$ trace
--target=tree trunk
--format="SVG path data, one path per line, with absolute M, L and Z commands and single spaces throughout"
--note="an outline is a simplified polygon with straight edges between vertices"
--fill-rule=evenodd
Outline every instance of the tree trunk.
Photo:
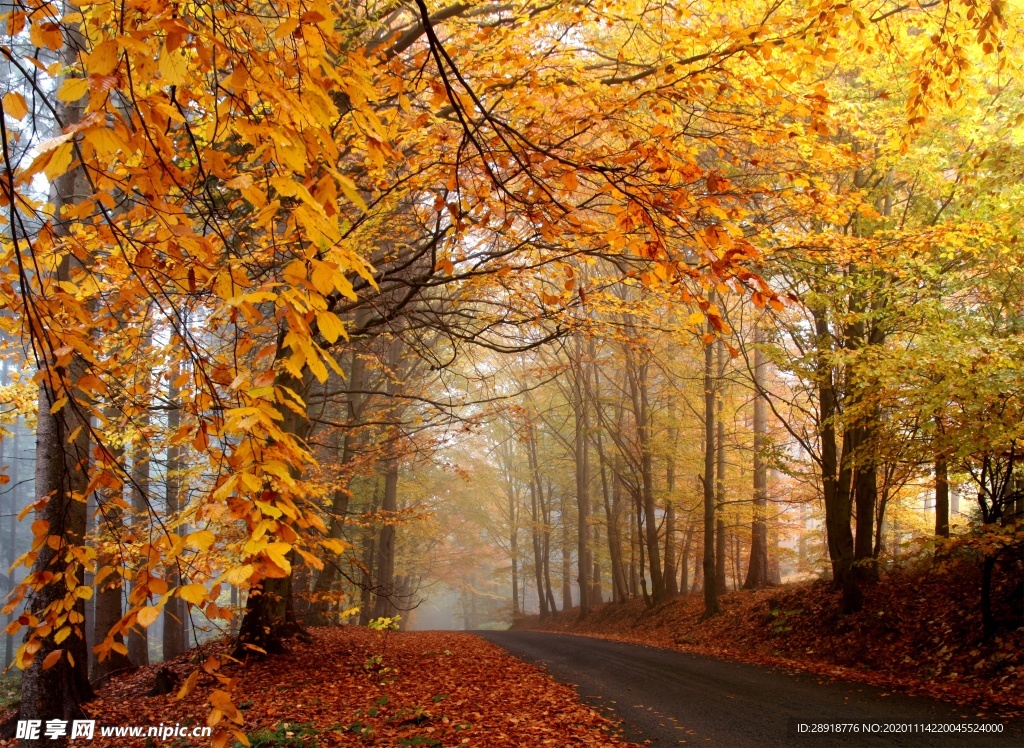
M 724 511 L 726 497 L 725 480 L 725 424 L 724 420 L 725 368 L 725 355 L 724 342 L 720 339 L 716 343 L 718 384 L 716 395 L 716 467 L 715 480 L 716 502 L 716 535 L 715 578 L 719 594 L 728 591 L 726 563 L 727 555 L 727 538 Z
M 18 490 L 20 482 L 20 466 L 22 451 L 21 444 L 22 424 L 20 419 L 13 426 L 11 481 L 6 491 L 9 497 L 7 517 L 8 521 L 6 547 L 6 554 L 4 560 L 4 568 L 7 572 L 9 581 L 8 594 L 16 582 L 15 572 L 12 568 L 17 557 L 17 516 L 20 510 L 18 503 Z M 7 669 L 13 661 L 15 648 L 13 634 L 9 632 L 5 634 L 5 654 L 2 668 Z M 16 611 L 12 610 L 7 616 L 8 628 L 18 616 Z
M 396 609 L 395 603 L 396 591 L 394 582 L 397 527 L 394 522 L 398 506 L 399 456 L 391 454 L 384 459 L 384 488 L 380 510 L 384 519 L 377 541 L 374 583 L 375 604 L 373 616 L 377 618 L 394 616 Z M 392 397 L 399 394 L 403 385 L 400 376 L 404 346 L 402 339 L 396 336 L 391 340 L 387 353 L 387 362 L 389 373 L 387 392 Z M 392 409 L 391 418 L 397 422 L 402 408 Z M 396 430 L 391 437 L 399 436 Z
M 563 493 L 561 501 L 561 551 L 562 571 L 561 575 L 562 587 L 562 612 L 567 612 L 573 607 L 572 600 L 571 559 L 569 524 L 569 518 L 566 511 L 567 502 Z
M 936 456 L 934 468 L 935 472 L 935 535 L 943 537 L 949 537 L 950 530 L 949 525 L 949 492 L 947 460 L 942 454 Z
M 855 474 L 856 529 L 854 558 L 858 575 L 863 579 L 877 579 L 877 569 L 875 564 L 874 545 L 874 524 L 877 501 L 877 469 L 872 457 L 867 454 L 873 429 L 862 428 L 860 436 L 861 447 Z
M 661 553 L 654 495 L 654 478 L 648 383 L 647 378 L 648 363 L 637 364 L 630 355 L 627 362 L 630 389 L 636 422 L 640 454 L 643 522 L 645 528 L 646 552 L 651 580 L 651 594 L 653 603 L 657 604 L 665 600 L 665 585 L 661 563 Z
M 163 628 L 162 647 L 164 660 L 168 661 L 176 657 L 184 651 L 183 642 L 187 605 L 177 595 L 166 600 L 163 616 Z M 181 448 L 173 444 L 168 444 L 166 454 L 167 459 L 165 481 L 166 512 L 169 520 L 173 520 L 180 510 L 180 474 L 182 469 Z M 180 409 L 178 388 L 174 383 L 173 373 L 168 389 L 168 401 L 170 405 L 167 417 L 168 438 L 172 438 L 180 426 Z M 176 564 L 169 571 L 169 582 L 173 584 L 181 584 L 180 568 Z M 232 620 L 233 626 L 237 628 L 237 610 Z
M 142 415 L 140 421 L 143 431 L 132 452 L 131 490 L 133 517 L 133 534 L 139 540 L 146 531 L 149 525 L 150 507 L 149 503 L 150 471 L 150 452 L 145 431 L 149 424 L 149 415 Z M 142 666 L 149 664 L 149 649 L 148 628 L 136 625 L 129 630 L 128 642 L 129 658 L 135 665 Z
M 513 608 L 512 613 L 513 617 L 519 617 L 521 613 L 519 593 L 520 594 L 518 557 L 518 528 L 513 526 L 510 533 L 511 578 L 512 586 L 512 598 Z
M 239 620 L 236 612 L 239 605 L 239 591 L 237 585 L 230 584 L 230 605 L 234 614 L 231 620 L 229 630 L 229 635 L 233 637 L 238 635 L 238 626 Z M 167 645 L 167 640 L 165 636 L 165 652 Z M 180 633 L 178 639 L 179 643 L 181 639 Z M 166 617 L 165 624 L 166 626 Z
M 636 513 L 637 541 L 637 546 L 639 554 L 639 561 L 638 565 L 640 590 L 645 604 L 650 608 L 653 604 L 647 585 L 647 563 L 645 559 L 646 546 L 643 538 L 645 525 L 643 509 L 643 503 L 640 495 L 634 493 L 634 505 Z
M 754 380 L 755 390 L 753 408 L 754 453 L 753 460 L 753 514 L 751 532 L 751 547 L 747 575 L 743 587 L 747 589 L 759 589 L 765 587 L 768 583 L 767 490 L 767 467 L 764 454 L 767 421 L 766 402 L 763 394 L 765 385 L 765 361 L 760 346 L 759 333 L 755 332 L 756 337 L 754 351 Z
M 700 541 L 694 549 L 694 579 L 690 591 L 692 593 L 703 592 L 704 586 L 704 567 L 701 561 L 705 550 L 702 531 Z
M 527 450 L 528 465 L 530 472 L 529 490 L 530 494 L 531 528 L 531 538 L 534 560 L 534 570 L 537 589 L 539 609 L 539 619 L 543 621 L 550 617 L 544 583 L 544 563 L 541 530 L 543 523 L 541 509 L 542 500 L 540 496 L 542 489 L 540 479 L 536 445 L 536 431 L 531 423 L 529 427 Z
M 304 633 L 295 616 L 292 601 L 292 573 L 279 577 L 266 577 L 255 583 L 248 593 L 245 612 L 239 627 L 239 634 L 233 655 L 239 659 L 253 656 L 259 658 L 271 654 L 279 654 L 285 651 L 284 639 L 289 636 Z M 301 442 L 305 441 L 309 428 L 308 405 L 300 415 L 290 408 L 282 408 L 283 416 L 280 427 L 283 432 L 291 435 Z M 306 383 L 298 379 L 284 369 L 279 369 L 275 378 L 275 387 L 291 389 L 307 401 Z M 281 331 L 278 342 L 278 356 L 283 355 L 283 344 L 284 332 Z M 293 550 L 288 556 L 289 565 L 294 571 L 296 555 Z
M 589 614 L 591 585 L 590 576 L 592 562 L 590 554 L 590 511 L 589 484 L 589 452 L 587 443 L 589 426 L 587 388 L 583 379 L 586 375 L 582 362 L 583 351 L 581 341 L 577 340 L 577 364 L 573 370 L 573 376 L 575 429 L 574 440 L 575 451 L 577 522 L 577 563 L 580 606 L 579 615 L 581 619 Z
M 389 617 L 394 615 L 395 609 L 394 601 L 395 593 L 394 583 L 396 526 L 394 520 L 398 507 L 398 490 L 399 466 L 397 458 L 390 458 L 385 461 L 384 489 L 381 507 L 384 523 L 378 535 L 375 580 L 374 587 L 375 597 L 374 618 Z
M 717 588 L 720 594 L 728 593 L 728 586 L 726 568 L 726 561 L 728 556 L 727 549 L 727 539 L 726 524 L 721 512 L 718 510 L 715 525 L 715 576 Z
M 278 578 L 266 578 L 258 586 L 250 590 L 245 613 L 240 624 L 238 641 L 234 656 L 240 659 L 249 656 L 261 657 L 270 654 L 281 654 L 285 652 L 284 638 L 290 634 L 297 623 L 290 619 L 291 575 Z
M 715 535 L 715 433 L 714 349 L 709 342 L 704 347 L 705 358 L 704 377 L 704 455 L 703 498 L 704 520 L 703 561 L 702 566 L 705 608 L 702 618 L 706 619 L 721 613 L 716 580 Z M 706 334 L 713 335 L 714 331 L 709 322 Z
M 636 558 L 636 551 L 640 545 L 639 534 L 637 526 L 637 514 L 632 509 L 628 512 L 629 522 L 630 563 L 629 568 L 630 596 L 635 597 L 640 594 L 640 573 Z
M 628 587 L 622 555 L 621 528 L 620 524 L 621 512 L 621 499 L 618 478 L 606 463 L 601 434 L 599 431 L 597 437 L 600 462 L 601 480 L 607 527 L 606 536 L 608 545 L 611 570 L 612 598 L 613 602 L 624 602 L 628 597 Z
M 357 437 L 356 432 L 367 398 L 361 392 L 366 389 L 367 373 L 365 363 L 358 347 L 353 347 L 349 372 L 347 401 L 348 427 L 344 432 L 339 458 L 339 471 L 345 472 L 355 455 Z M 337 579 L 338 564 L 328 562 L 318 571 L 313 587 L 313 603 L 310 609 L 310 622 L 321 626 L 329 622 L 325 615 L 330 605 L 330 596 Z M 348 483 L 352 476 L 345 473 L 345 484 L 338 487 L 332 497 L 331 515 L 327 537 L 335 539 L 343 539 L 346 518 L 348 514 L 350 493 Z
M 51 404 L 56 401 L 49 384 L 40 387 L 38 415 L 36 458 L 36 496 L 50 499 L 35 512 L 37 520 L 44 520 L 49 526 L 49 535 L 60 543 L 56 549 L 48 544 L 41 545 L 30 574 L 33 579 L 48 573 L 74 575 L 81 569 L 67 562 L 68 548 L 83 545 L 86 525 L 86 489 L 88 482 L 89 433 L 79 407 L 70 402 L 55 414 L 50 413 Z M 72 609 L 81 617 L 82 623 L 73 627 L 71 635 L 58 645 L 51 634 L 43 638 L 31 665 L 24 671 L 19 719 L 72 719 L 84 717 L 80 705 L 94 696 L 88 679 L 83 600 L 79 599 Z M 27 606 L 29 613 L 47 621 L 51 612 L 62 608 L 67 592 L 64 582 L 44 584 L 30 592 Z M 58 662 L 48 669 L 43 669 L 43 661 L 51 652 L 65 650 Z M 23 745 L 47 745 L 45 741 L 23 741 Z M 77 437 L 69 443 L 67 437 L 79 428 Z M 80 367 L 76 366 L 71 379 L 80 374 Z M 68 661 L 69 653 L 74 660 L 74 666 Z
M 832 368 L 824 352 L 830 348 L 828 323 L 823 311 L 812 310 L 815 322 L 817 357 L 817 373 L 820 416 L 821 460 L 822 480 L 826 518 L 826 533 L 835 584 L 843 590 L 843 612 L 854 612 L 862 607 L 862 595 L 853 572 L 854 542 L 850 525 L 852 510 L 851 498 L 849 492 L 849 479 L 837 480 L 837 474 L 840 470 L 838 448 L 835 429 L 836 403 Z
M 674 494 L 675 470 L 674 453 L 677 441 L 677 431 L 674 424 L 669 427 L 669 448 L 666 467 L 666 488 L 667 494 L 665 520 L 665 549 L 664 562 L 665 594 L 667 598 L 673 598 L 679 595 L 678 579 L 676 575 L 677 560 L 676 555 L 677 546 L 676 529 L 676 507 Z
M 7 488 L 0 488 L 0 496 L 8 496 L 9 506 L 0 500 L 0 516 L 6 516 L 12 525 L 16 522 L 17 509 L 16 509 L 14 488 L 17 484 L 10 472 L 4 472 L 8 479 Z M 15 586 L 15 574 L 10 564 L 6 564 L 0 574 L 4 582 L 4 587 L 1 599 L 6 600 Z M 7 387 L 9 359 L 4 358 L 0 364 L 0 386 Z M 0 469 L 7 467 L 6 454 L 7 441 L 0 437 Z M 11 656 L 11 647 L 8 641 L 2 666 L 6 669 L 7 661 Z M 15 454 L 10 464 L 16 465 L 17 455 Z M 12 430 L 16 434 L 19 423 L 15 423 Z M 0 334 L 0 340 L 6 341 L 6 336 Z
M 522 612 L 520 597 L 521 590 L 519 575 L 519 544 L 518 546 L 521 503 L 519 492 L 519 485 L 515 478 L 517 455 L 512 451 L 511 440 L 506 440 L 501 448 L 506 497 L 508 502 L 509 538 L 509 548 L 511 567 L 511 587 L 512 615 L 513 619 L 518 618 Z M 525 580 L 521 588 L 525 590 L 526 584 Z
M 856 508 L 854 566 L 857 577 L 861 579 L 877 579 L 874 550 L 874 527 L 877 499 L 877 466 L 873 452 L 880 413 L 876 404 L 847 429 L 851 436 L 850 451 L 844 455 L 844 460 L 851 459 L 853 464 L 853 499 Z M 850 305 L 854 318 L 844 331 L 844 346 L 848 351 L 866 347 L 878 348 L 885 343 L 885 334 L 877 320 L 868 318 L 865 290 L 859 289 L 852 293 Z M 848 374 L 849 382 L 848 389 L 851 405 L 856 405 L 861 399 L 862 388 L 859 384 L 857 369 L 852 368 Z M 878 312 L 883 306 L 881 291 L 875 295 L 870 307 L 872 312 Z M 861 276 L 860 270 L 853 265 L 848 272 L 852 280 Z
M 364 542 L 362 562 L 363 571 L 361 584 L 359 625 L 366 626 L 371 619 L 372 615 L 374 564 L 376 557 L 376 535 L 369 527 L 364 533 Z M 379 476 L 376 480 L 369 513 L 374 514 L 377 509 L 381 487 Z
M 680 593 L 685 595 L 689 593 L 690 555 L 694 533 L 692 521 L 688 524 L 682 551 L 681 568 L 679 587 Z
M 84 362 L 74 354 L 64 380 L 54 361 L 48 359 L 40 387 L 37 423 L 35 496 L 46 501 L 35 510 L 36 519 L 47 523 L 50 543 L 42 544 L 30 571 L 30 579 L 39 580 L 43 575 L 62 574 L 64 580 L 31 586 L 25 608 L 42 621 L 51 621 L 51 632 L 36 640 L 40 645 L 30 666 L 23 672 L 19 720 L 71 720 L 84 717 L 81 705 L 94 696 L 89 683 L 83 600 L 79 598 L 68 612 L 64 610 L 68 589 L 81 581 L 79 563 L 69 561 L 71 548 L 83 545 L 87 521 L 85 490 L 89 482 L 89 416 L 76 400 L 75 383 L 84 372 Z M 82 169 L 77 168 L 53 180 L 50 200 L 54 216 L 60 216 L 63 206 L 74 203 Z M 61 610 L 82 617 L 68 637 L 58 644 L 54 637 L 61 627 L 55 624 Z M 56 106 L 59 120 L 67 126 L 81 121 L 82 103 L 61 103 Z M 41 283 L 71 281 L 71 255 L 66 255 L 59 264 L 54 278 L 40 278 Z M 81 39 L 66 39 L 60 57 L 66 67 L 74 64 Z M 43 664 L 48 655 L 60 649 L 64 650 L 56 664 L 44 670 Z M 67 225 L 55 219 L 53 228 L 56 238 L 68 236 Z M 22 746 L 47 746 L 53 741 L 42 739 L 22 742 Z M 55 413 L 51 413 L 51 406 L 66 396 L 67 402 Z M 47 350 L 62 348 L 63 340 L 53 339 Z
M 733 576 L 733 586 L 734 590 L 740 589 L 741 585 L 742 553 L 742 541 L 737 532 L 730 536 L 732 540 L 733 548 L 732 568 Z
M 551 617 L 555 617 L 558 609 L 553 592 L 551 577 L 551 544 L 552 522 L 552 490 L 550 486 L 545 496 L 542 485 L 538 483 L 539 496 L 541 503 L 541 509 L 543 521 L 543 553 L 544 575 L 544 593 L 547 599 L 547 606 Z
M 120 622 L 123 615 L 122 600 L 124 588 L 123 578 L 117 573 L 110 573 L 96 586 L 93 628 L 93 641 L 97 644 L 104 642 L 111 630 Z M 117 488 L 105 489 L 105 499 L 98 508 L 107 543 L 119 543 L 125 531 L 123 519 L 123 484 L 119 482 Z M 91 670 L 91 678 L 95 681 L 104 680 L 109 674 L 131 667 L 132 663 L 128 655 L 111 649 L 105 657 L 94 659 Z M 97 560 L 98 568 L 109 567 L 116 569 L 123 565 L 123 559 L 116 553 L 102 553 Z M 123 449 L 111 449 L 114 460 L 120 464 L 123 457 Z M 119 632 L 113 636 L 113 641 L 120 646 L 124 646 L 123 635 Z M 115 418 L 117 411 L 112 407 L 107 410 L 108 421 Z

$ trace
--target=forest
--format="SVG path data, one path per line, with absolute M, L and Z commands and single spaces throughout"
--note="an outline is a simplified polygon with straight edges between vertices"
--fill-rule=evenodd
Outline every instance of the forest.
M 457 630 L 542 629 L 615 636 L 708 652 L 734 646 L 803 661 L 829 636 L 829 665 L 905 670 L 922 681 L 968 683 L 1005 714 L 1024 715 L 1024 4 L 1018 0 L 373 0 L 11 0 L 0 7 L 0 588 L 4 601 L 0 744 L 53 745 L 70 736 L 27 733 L 24 725 L 132 714 L 112 694 L 153 689 L 152 724 L 190 718 L 212 728 L 203 745 L 621 745 L 613 730 L 569 691 L 550 691 L 552 713 L 488 728 L 489 711 L 535 713 L 523 691 L 564 688 Z M 325 674 L 315 697 L 357 699 L 319 722 L 270 707 L 247 691 L 290 669 L 321 673 L 323 649 L 355 663 Z M 461 718 L 450 679 L 493 684 Z M 921 646 L 898 645 L 895 633 L 918 628 Z M 424 703 L 399 703 L 402 678 Z

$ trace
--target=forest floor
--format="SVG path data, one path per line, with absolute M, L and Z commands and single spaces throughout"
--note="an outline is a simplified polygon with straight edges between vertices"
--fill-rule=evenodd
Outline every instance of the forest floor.
M 1024 577 L 1014 565 L 997 580 L 995 613 L 1003 625 L 992 641 L 983 642 L 980 609 L 980 574 L 973 565 L 962 564 L 951 569 L 926 566 L 883 576 L 882 581 L 864 586 L 865 603 L 859 614 L 839 615 L 840 595 L 826 581 L 785 585 L 758 591 L 737 591 L 721 596 L 723 615 L 701 622 L 704 606 L 701 594 L 687 595 L 649 609 L 640 597 L 624 603 L 597 605 L 583 621 L 578 620 L 578 609 L 541 623 L 536 615 L 518 619 L 513 629 L 572 633 L 644 644 L 855 681 L 971 706 L 980 716 L 1020 718 L 1024 712 Z
M 488 748 L 577 745 L 608 748 L 632 745 L 616 737 L 616 724 L 581 703 L 572 688 L 557 683 L 537 667 L 511 657 L 495 645 L 471 635 L 453 632 L 379 632 L 352 626 L 312 629 L 313 642 L 290 641 L 290 652 L 255 663 L 223 666 L 219 672 L 237 678 L 230 694 L 244 721 L 243 729 L 253 748 L 297 748 L 311 746 L 481 746 Z M 155 745 L 144 738 L 100 738 L 99 725 L 205 724 L 211 692 L 222 685 L 204 672 L 192 694 L 180 700 L 175 695 L 147 696 L 160 665 L 153 665 L 116 678 L 85 708 L 97 722 L 96 737 L 89 746 L 108 748 Z M 197 666 L 191 662 L 198 649 L 169 663 L 170 669 L 183 681 Z M 209 739 L 188 741 L 160 740 L 156 745 L 209 745 Z M 204 654 L 225 650 L 226 642 L 208 648 Z
M 20 694 L 20 673 L 17 671 L 6 673 L 0 671 L 0 712 L 7 708 L 19 698 Z

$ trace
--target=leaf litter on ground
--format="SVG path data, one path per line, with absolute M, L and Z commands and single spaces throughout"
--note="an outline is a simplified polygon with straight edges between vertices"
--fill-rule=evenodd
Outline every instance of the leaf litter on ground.
M 311 643 L 291 639 L 288 653 L 255 662 L 223 666 L 219 672 L 236 678 L 230 696 L 245 721 L 241 728 L 254 748 L 305 748 L 315 746 L 388 746 L 512 748 L 579 746 L 618 748 L 631 745 L 617 736 L 617 724 L 581 703 L 573 689 L 557 683 L 539 668 L 509 656 L 498 647 L 473 635 L 457 632 L 380 632 L 353 626 L 310 629 Z M 175 694 L 148 696 L 158 669 L 167 666 L 182 684 L 197 667 L 196 649 L 169 663 L 144 667 L 113 679 L 85 709 L 101 725 L 205 725 L 211 693 L 224 684 L 202 672 L 193 692 L 180 701 Z M 97 727 L 93 748 L 128 748 L 154 745 L 145 738 L 101 738 Z M 209 745 L 209 739 L 162 740 L 159 745 Z M 228 653 L 227 641 L 205 647 L 203 655 Z

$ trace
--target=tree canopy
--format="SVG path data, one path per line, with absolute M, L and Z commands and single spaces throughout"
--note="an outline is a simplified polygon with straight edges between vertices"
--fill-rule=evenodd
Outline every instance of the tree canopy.
M 726 585 L 764 586 L 779 575 L 780 534 L 798 504 L 824 523 L 820 569 L 842 586 L 848 611 L 901 537 L 886 521 L 921 483 L 977 495 L 978 514 L 953 529 L 979 545 L 990 575 L 1021 510 L 1021 166 L 1024 124 L 1020 82 L 1022 5 L 1001 0 L 758 0 L 676 3 L 628 0 L 332 3 L 325 0 L 191 3 L 26 0 L 4 8 L 0 182 L 0 324 L 4 333 L 3 442 L 27 428 L 36 432 L 34 493 L 16 506 L 32 529 L 10 572 L 9 632 L 24 637 L 14 661 L 25 672 L 23 714 L 69 717 L 90 697 L 89 675 L 149 654 L 145 631 L 160 621 L 165 654 L 176 654 L 208 626 L 238 635 L 235 658 L 267 656 L 309 624 L 388 617 L 424 601 L 427 580 L 457 591 L 466 621 L 510 592 L 513 615 L 524 612 L 527 585 L 541 614 L 636 596 L 661 603 L 700 579 L 711 616 Z M 246 738 L 218 657 L 201 666 L 222 682 L 210 702 L 217 746 Z M 911 530 L 921 537 L 950 535 L 948 507 L 944 526 Z M 495 566 L 506 570 L 510 591 L 488 580 Z

